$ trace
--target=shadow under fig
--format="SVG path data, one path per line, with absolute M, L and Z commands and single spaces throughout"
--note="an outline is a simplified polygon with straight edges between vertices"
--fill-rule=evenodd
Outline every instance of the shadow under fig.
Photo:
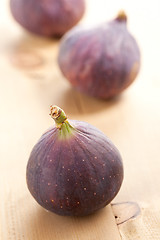
M 107 99 L 108 100 L 92 97 L 88 95 L 82 94 L 84 93 L 79 92 L 71 87 L 70 87 L 66 89 L 65 90 L 61 96 L 60 105 L 61 103 L 61 108 L 62 108 L 69 114 L 76 114 L 77 112 L 81 114 L 88 114 L 98 112 L 104 110 L 109 109 L 109 108 L 119 104 L 122 100 L 123 98 L 123 94 L 117 96 L 113 98 Z
M 22 28 L 21 33 L 20 37 L 19 35 L 17 42 L 16 40 L 16 45 L 18 48 L 26 46 L 29 46 L 31 48 L 43 48 L 53 44 L 54 43 L 55 43 L 59 42 L 60 38 L 60 37 L 57 36 L 53 37 L 47 37 L 35 34 L 28 31 Z

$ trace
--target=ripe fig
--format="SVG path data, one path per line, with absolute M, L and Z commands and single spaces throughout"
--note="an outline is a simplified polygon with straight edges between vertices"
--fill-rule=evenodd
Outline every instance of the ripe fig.
M 10 4 L 11 12 L 16 21 L 22 26 L 29 31 L 36 34 L 48 37 L 55 36 L 61 36 L 76 24 L 82 17 L 84 13 L 85 9 L 85 4 L 84 0 L 44 0 L 10 0 Z
M 121 186 L 123 178 L 123 166 L 120 154 L 116 147 L 113 144 L 103 133 L 91 125 L 85 122 L 74 120 L 67 120 L 66 116 L 63 110 L 56 106 L 51 106 L 51 116 L 55 121 L 55 125 L 45 132 L 34 147 L 31 153 L 28 161 L 26 174 L 28 189 L 37 202 L 46 209 L 60 215 L 83 216 L 90 214 L 102 208 L 111 202 L 118 192 Z
M 82 92 L 95 97 L 106 99 L 116 96 L 129 86 L 135 80 L 140 68 L 140 51 L 136 41 L 127 29 L 126 23 L 127 21 L 127 16 L 122 10 L 114 20 L 113 20 L 95 27 L 89 28 L 81 27 L 77 26 L 64 35 L 61 41 L 58 58 L 59 67 L 64 75 L 74 87 Z

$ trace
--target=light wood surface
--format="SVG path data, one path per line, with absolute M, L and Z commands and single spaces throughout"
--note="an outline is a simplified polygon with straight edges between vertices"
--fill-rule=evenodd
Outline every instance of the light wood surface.
M 109 101 L 103 101 L 85 96 L 73 90 L 70 85 L 64 78 L 60 72 L 56 61 L 59 44 L 58 40 L 39 38 L 24 31 L 11 17 L 7 1 L 1 0 L 0 5 L 0 112 L 0 221 L 0 239 L 5 240 L 45 240 L 58 239 L 71 240 L 109 240 L 130 239 L 155 240 L 160 239 L 160 159 L 159 155 L 160 143 L 160 69 L 159 65 L 160 47 L 160 30 L 159 1 L 133 1 L 129 0 L 123 1 L 111 1 L 101 0 L 97 1 L 87 0 L 87 11 L 81 23 L 85 24 L 92 24 L 113 18 L 120 9 L 124 9 L 128 16 L 128 28 L 136 38 L 140 46 L 142 58 L 141 71 L 134 84 L 115 100 Z M 128 202 L 136 202 L 141 210 L 141 214 L 134 218 L 134 207 L 126 210 L 129 204 L 114 208 L 110 205 L 93 215 L 83 218 L 73 218 L 63 217 L 47 212 L 38 205 L 31 196 L 26 186 L 25 170 L 29 154 L 33 146 L 41 135 L 53 122 L 49 115 L 49 108 L 50 104 L 56 104 L 63 108 L 70 118 L 87 121 L 103 131 L 113 141 L 120 151 L 124 160 L 125 176 L 121 190 L 113 202 L 117 203 Z M 130 220 L 120 224 L 120 218 L 125 219 L 127 214 L 131 214 Z M 116 223 L 114 215 L 118 218 Z

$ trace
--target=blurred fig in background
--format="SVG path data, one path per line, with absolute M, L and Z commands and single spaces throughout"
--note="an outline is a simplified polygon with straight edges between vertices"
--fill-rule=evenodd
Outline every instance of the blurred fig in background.
M 82 17 L 84 13 L 85 9 L 85 4 L 84 0 L 10 0 L 10 4 L 11 12 L 16 21 L 22 26 L 29 31 L 36 34 L 48 37 L 56 36 L 54 37 L 60 37 L 71 28 L 78 23 L 78 22 Z
M 63 36 L 61 43 L 58 57 L 58 61 L 61 71 L 74 87 L 82 92 L 95 97 L 106 99 L 116 96 L 129 86 L 135 80 L 140 68 L 140 51 L 137 43 L 134 37 L 129 32 L 126 25 L 127 17 L 124 11 L 121 11 L 115 19 L 95 27 L 89 28 L 76 26 Z

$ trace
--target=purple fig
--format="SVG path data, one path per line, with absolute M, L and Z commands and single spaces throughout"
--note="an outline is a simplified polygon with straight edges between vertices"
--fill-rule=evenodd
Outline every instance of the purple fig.
M 58 59 L 59 66 L 63 74 L 70 82 L 73 86 L 75 88 L 86 94 L 96 97 L 106 99 L 116 96 L 129 86 L 135 80 L 140 68 L 140 51 L 136 41 L 127 29 L 126 23 L 127 21 L 127 16 L 122 10 L 115 19 L 111 21 L 92 28 L 86 28 L 77 26 L 64 35 L 61 41 Z
M 84 13 L 85 9 L 85 4 L 84 0 L 44 0 L 10 0 L 10 4 L 11 12 L 16 21 L 26 29 L 31 32 L 40 35 L 49 37 L 54 36 L 61 36 L 76 24 L 82 17 Z
M 123 167 L 121 157 L 119 152 L 112 142 L 100 131 L 91 125 L 85 122 L 74 120 L 68 120 L 63 110 L 56 106 L 51 106 L 51 116 L 55 121 L 55 125 L 45 132 L 34 147 L 30 155 L 26 171 L 28 189 L 37 202 L 46 209 L 60 215 L 81 216 L 90 214 L 104 207 L 111 202 L 118 192 L 121 186 L 123 178 Z

